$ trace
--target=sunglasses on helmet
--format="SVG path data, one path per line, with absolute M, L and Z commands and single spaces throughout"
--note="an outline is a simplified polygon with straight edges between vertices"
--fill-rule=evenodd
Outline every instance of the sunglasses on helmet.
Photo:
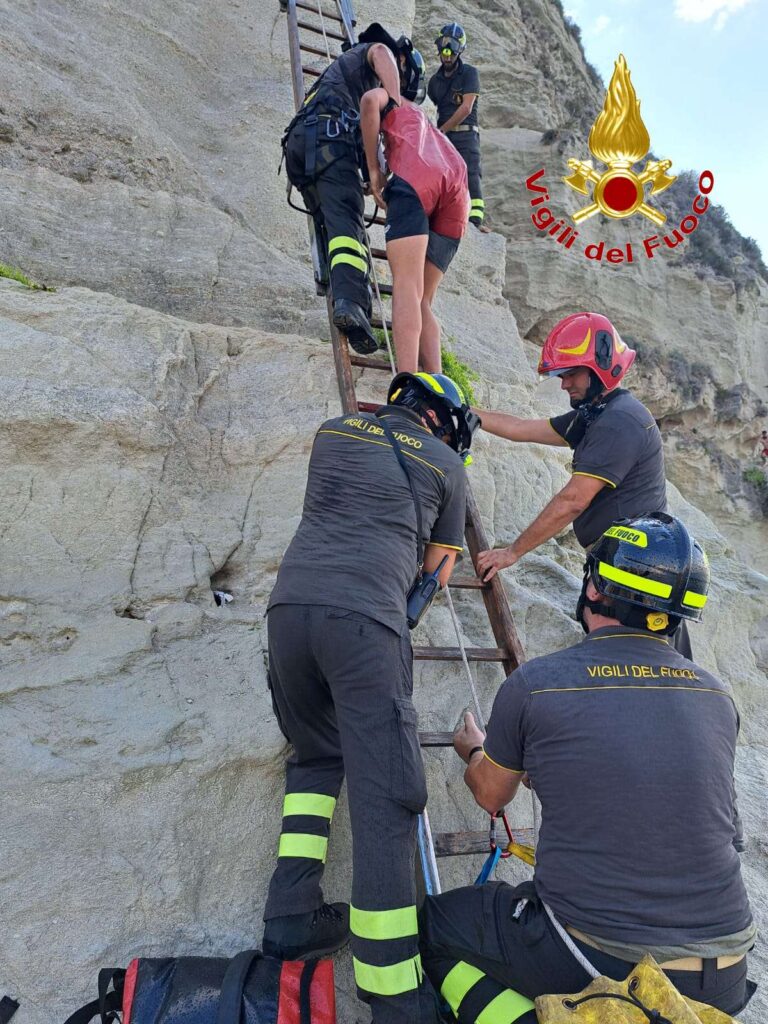
M 438 49 L 441 55 L 446 56 L 451 56 L 459 53 L 461 48 L 458 41 L 451 37 L 443 37 L 437 42 Z

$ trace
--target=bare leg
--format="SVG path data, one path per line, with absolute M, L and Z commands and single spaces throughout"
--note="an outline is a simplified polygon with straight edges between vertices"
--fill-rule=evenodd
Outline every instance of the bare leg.
M 424 289 L 424 271 L 428 238 L 426 234 L 406 237 L 387 242 L 386 248 L 393 279 L 392 322 L 397 368 L 398 372 L 417 373 L 419 358 L 419 344 L 422 326 L 421 306 Z
M 419 346 L 422 368 L 429 373 L 442 373 L 440 340 L 441 336 L 440 325 L 432 310 L 432 304 L 440 282 L 444 275 L 432 262 L 426 259 L 424 269 L 424 288 L 421 304 L 421 312 L 422 324 Z

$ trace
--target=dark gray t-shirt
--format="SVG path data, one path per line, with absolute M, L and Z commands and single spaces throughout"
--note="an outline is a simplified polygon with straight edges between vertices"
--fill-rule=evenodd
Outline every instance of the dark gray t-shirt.
M 457 70 L 451 75 L 447 76 L 442 65 L 429 81 L 427 94 L 437 108 L 437 121 L 439 127 L 451 117 L 462 103 L 465 94 L 480 94 L 480 81 L 477 69 L 473 65 L 465 64 L 459 57 Z M 478 111 L 479 99 L 476 99 L 469 114 L 462 123 L 466 125 L 478 125 Z
M 579 544 L 586 547 L 594 543 L 612 523 L 619 519 L 666 510 L 666 485 L 663 450 L 660 432 L 649 410 L 629 392 L 621 389 L 609 402 L 597 419 L 588 425 L 583 438 L 570 446 L 574 449 L 572 469 L 574 474 L 596 477 L 606 483 L 586 509 L 572 523 Z M 569 429 L 577 416 L 577 411 L 573 410 L 549 420 L 555 431 L 568 442 Z
M 591 935 L 644 946 L 679 946 L 733 934 L 750 925 L 751 913 L 734 846 L 734 757 L 739 722 L 736 708 L 723 682 L 678 654 L 662 637 L 623 626 L 598 629 L 572 648 L 525 663 L 508 678 L 496 696 L 484 748 L 488 758 L 505 769 L 528 772 L 543 808 L 535 871 L 536 889 L 561 920 Z
M 406 596 L 417 572 L 416 512 L 409 484 L 376 415 L 359 413 L 326 421 L 316 435 L 311 456 L 301 522 L 283 558 L 268 608 L 281 604 L 302 604 L 334 606 L 361 612 L 400 633 L 406 630 Z M 424 544 L 432 543 L 462 551 L 466 510 L 466 477 L 463 462 L 456 452 L 435 437 L 408 409 L 389 407 L 385 415 L 404 454 L 420 501 Z

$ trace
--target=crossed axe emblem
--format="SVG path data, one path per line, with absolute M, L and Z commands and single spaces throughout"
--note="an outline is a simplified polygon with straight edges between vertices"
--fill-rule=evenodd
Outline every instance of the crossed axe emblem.
M 617 161 L 611 163 L 609 171 L 599 174 L 595 169 L 591 160 L 584 161 L 570 159 L 566 162 L 573 173 L 562 180 L 572 188 L 583 195 L 590 195 L 587 185 L 590 181 L 597 189 L 606 177 L 621 177 L 632 182 L 638 189 L 638 195 L 643 192 L 646 184 L 651 183 L 650 195 L 658 194 L 668 188 L 677 178 L 666 173 L 672 165 L 672 160 L 648 160 L 645 168 L 639 175 L 634 173 L 628 163 Z M 573 221 L 578 224 L 601 211 L 613 217 L 625 215 L 614 210 L 603 200 L 601 194 L 597 200 L 578 210 L 572 216 Z M 642 200 L 631 212 L 639 212 L 658 226 L 666 222 L 666 215 Z M 618 170 L 622 171 L 620 175 L 613 173 Z

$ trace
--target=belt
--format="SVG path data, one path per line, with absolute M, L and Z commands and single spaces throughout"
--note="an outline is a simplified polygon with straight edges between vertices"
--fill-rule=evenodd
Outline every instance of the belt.
M 459 132 L 474 132 L 479 134 L 479 127 L 475 125 L 470 125 L 462 124 L 448 131 L 446 134 L 451 134 Z
M 666 971 L 697 971 L 701 972 L 704 968 L 704 958 L 694 956 L 690 956 L 663 962 L 658 965 Z M 576 928 L 570 925 L 565 925 L 566 932 L 591 947 L 606 953 L 598 943 Z M 717 969 L 723 969 L 732 966 L 744 959 L 745 954 L 739 955 L 722 955 L 717 957 Z

